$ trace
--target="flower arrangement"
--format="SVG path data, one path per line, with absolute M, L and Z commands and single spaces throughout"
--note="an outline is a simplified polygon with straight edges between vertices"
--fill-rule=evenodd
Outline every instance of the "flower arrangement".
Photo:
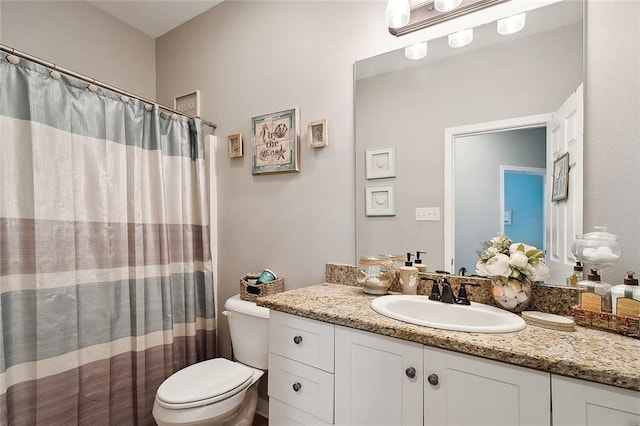
M 483 249 L 478 252 L 479 260 L 476 265 L 476 270 L 479 275 L 488 276 L 501 277 L 502 281 L 506 284 L 511 278 L 522 282 L 528 279 L 533 282 L 545 280 L 549 277 L 549 270 L 544 260 L 544 252 L 535 247 L 522 243 L 514 243 L 510 238 L 500 232 L 498 235 L 490 240 L 483 243 Z

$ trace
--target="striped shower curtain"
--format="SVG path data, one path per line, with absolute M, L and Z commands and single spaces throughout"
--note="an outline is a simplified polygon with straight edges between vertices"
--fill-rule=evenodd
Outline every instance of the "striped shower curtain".
M 208 170 L 201 122 L 163 113 L 156 107 L 88 84 L 24 59 L 14 65 L 3 52 L 0 56 L 0 425 L 112 425 L 153 424 L 151 411 L 157 386 L 171 373 L 194 362 L 216 356 L 214 290 L 210 241 Z

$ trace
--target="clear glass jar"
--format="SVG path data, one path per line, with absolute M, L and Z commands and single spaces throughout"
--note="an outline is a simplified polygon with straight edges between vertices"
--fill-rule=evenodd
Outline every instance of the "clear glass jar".
M 607 232 L 607 227 L 594 227 L 592 232 L 585 234 L 580 238 L 577 235 L 572 246 L 572 250 L 576 258 L 586 264 L 595 265 L 602 267 L 612 265 L 617 262 L 622 255 L 622 250 L 617 241 L 616 235 Z
M 363 256 L 359 258 L 358 264 L 357 283 L 362 285 L 364 293 L 373 294 L 386 294 L 391 283 L 391 279 L 394 273 L 393 262 L 388 256 Z

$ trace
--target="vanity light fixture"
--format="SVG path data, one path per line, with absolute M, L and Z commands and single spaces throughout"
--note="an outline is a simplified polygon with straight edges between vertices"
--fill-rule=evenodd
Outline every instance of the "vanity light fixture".
M 423 2 L 412 8 L 410 8 L 408 1 L 398 0 L 388 0 L 385 18 L 390 33 L 398 37 L 404 35 L 456 18 L 506 2 L 511 0 L 471 0 L 453 1 L 459 3 L 459 7 L 443 12 L 437 9 L 443 0 L 428 0 Z M 397 25 L 403 21 L 395 16 L 406 16 L 407 20 L 405 24 Z M 394 12 L 401 9 L 406 11 L 406 13 Z
M 525 13 L 521 13 L 507 18 L 501 19 L 497 21 L 497 32 L 502 35 L 507 35 L 516 33 L 524 28 L 525 24 Z
M 448 43 L 450 47 L 454 48 L 458 48 L 463 47 L 469 44 L 473 39 L 473 28 L 467 28 L 469 29 L 462 30 L 455 33 L 449 34 L 448 39 Z
M 424 58 L 427 54 L 427 41 L 415 44 L 414 44 L 405 48 L 405 54 L 406 58 L 413 60 L 418 60 Z
M 447 12 L 452 10 L 458 7 L 462 2 L 462 0 L 434 0 L 434 5 L 436 10 L 442 12 Z
M 408 24 L 410 19 L 410 4 L 409 0 L 388 0 L 386 7 L 385 14 L 385 19 L 386 25 L 390 28 L 399 28 L 404 26 Z

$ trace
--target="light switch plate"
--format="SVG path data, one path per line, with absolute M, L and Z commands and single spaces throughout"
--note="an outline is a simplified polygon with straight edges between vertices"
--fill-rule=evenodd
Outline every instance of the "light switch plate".
M 415 209 L 416 221 L 440 221 L 440 211 L 439 207 L 420 207 Z

